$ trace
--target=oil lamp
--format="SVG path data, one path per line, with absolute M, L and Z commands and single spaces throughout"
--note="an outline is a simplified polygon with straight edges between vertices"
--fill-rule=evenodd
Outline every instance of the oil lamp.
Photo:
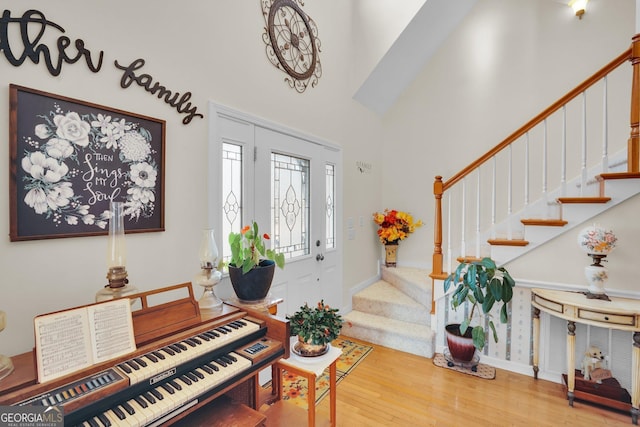
M 200 265 L 201 271 L 194 277 L 194 283 L 203 287 L 204 291 L 202 296 L 199 300 L 199 306 L 201 310 L 219 310 L 222 306 L 222 301 L 216 295 L 214 291 L 214 286 L 220 282 L 222 276 L 221 272 L 217 270 L 217 265 L 219 253 L 215 241 L 214 229 L 206 229 L 203 231 L 199 253 Z

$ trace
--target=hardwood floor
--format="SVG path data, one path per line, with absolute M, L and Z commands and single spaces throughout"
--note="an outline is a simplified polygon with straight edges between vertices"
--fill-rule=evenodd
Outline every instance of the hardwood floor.
M 631 417 L 626 413 L 617 412 L 576 401 L 573 408 L 568 405 L 562 385 L 498 369 L 494 380 L 486 380 L 435 366 L 430 359 L 367 343 L 375 348 L 359 366 L 350 373 L 337 387 L 337 425 L 350 427 L 361 426 L 585 426 L 632 426 Z M 329 412 L 329 399 L 325 397 L 318 407 L 317 412 L 327 417 Z

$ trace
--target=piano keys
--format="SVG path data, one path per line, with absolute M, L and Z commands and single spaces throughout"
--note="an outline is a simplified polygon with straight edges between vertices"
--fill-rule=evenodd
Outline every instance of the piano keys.
M 158 425 L 174 416 L 176 411 L 182 411 L 194 405 L 199 398 L 234 376 L 251 368 L 251 361 L 238 353 L 232 352 L 220 356 L 189 371 L 158 384 L 158 385 L 131 398 L 114 404 L 106 410 L 79 423 L 80 426 L 89 427 L 134 426 Z
M 137 357 L 125 361 L 117 365 L 129 379 L 131 385 L 141 382 L 181 364 L 197 358 L 199 356 L 220 348 L 229 343 L 256 332 L 260 329 L 259 325 L 248 320 L 236 320 L 223 325 L 205 331 Z

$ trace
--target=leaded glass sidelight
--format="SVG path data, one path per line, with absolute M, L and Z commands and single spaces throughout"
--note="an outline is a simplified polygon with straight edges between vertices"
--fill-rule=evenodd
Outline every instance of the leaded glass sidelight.
M 326 225 L 325 245 L 326 249 L 331 249 L 335 248 L 335 169 L 335 165 L 330 164 L 326 164 L 325 169 L 325 192 L 326 196 L 325 209 L 326 219 L 325 217 Z
M 310 226 L 309 204 L 310 184 L 309 180 L 310 168 L 309 160 L 272 152 L 271 161 L 272 183 L 271 181 L 272 198 L 271 207 L 273 248 L 282 253 L 288 258 L 310 254 L 310 238 L 309 234 Z
M 222 160 L 222 236 L 228 236 L 230 232 L 239 232 L 242 226 L 242 177 L 243 155 L 242 145 L 223 143 Z M 229 261 L 231 252 L 228 239 L 223 239 L 223 247 L 224 261 Z

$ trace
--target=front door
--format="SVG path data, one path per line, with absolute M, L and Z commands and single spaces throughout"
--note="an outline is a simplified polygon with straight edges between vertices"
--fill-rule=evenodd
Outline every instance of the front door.
M 322 299 L 331 306 L 341 308 L 342 302 L 340 232 L 340 200 L 341 154 L 338 148 L 274 124 L 228 110 L 223 107 L 216 107 L 214 140 L 212 145 L 212 165 L 220 164 L 220 191 L 211 192 L 213 220 L 220 225 L 223 254 L 229 255 L 226 239 L 230 230 L 237 231 L 255 218 L 262 231 L 270 233 L 272 247 L 285 254 L 286 264 L 283 270 L 277 269 L 270 293 L 285 300 L 277 309 L 281 316 L 295 312 L 305 302 L 312 306 Z M 213 157 L 219 153 L 219 164 Z

